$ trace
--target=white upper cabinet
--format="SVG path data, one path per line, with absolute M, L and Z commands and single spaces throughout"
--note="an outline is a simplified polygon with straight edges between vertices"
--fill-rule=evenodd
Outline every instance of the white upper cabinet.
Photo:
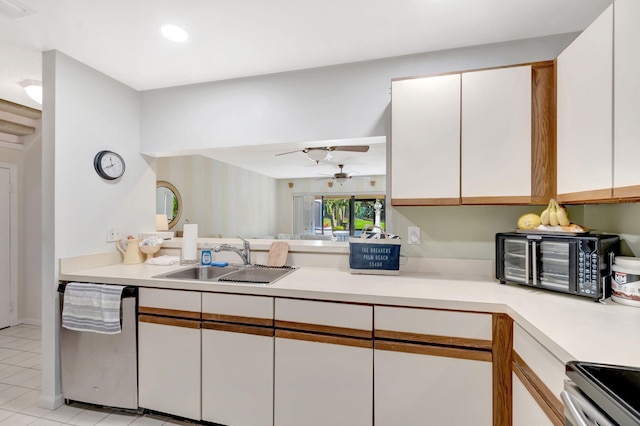
M 526 197 L 521 201 L 527 203 L 531 195 L 532 93 L 532 74 L 531 65 L 462 73 L 462 138 L 462 160 L 461 195 L 463 204 L 492 204 L 491 200 L 464 200 L 468 197 Z
M 611 6 L 570 45 L 557 58 L 557 186 L 558 200 L 562 202 L 592 201 L 611 198 L 612 176 L 612 143 L 613 119 L 612 115 L 613 93 L 613 6 Z
M 615 13 L 615 34 L 614 79 L 615 83 L 614 102 L 614 151 L 613 184 L 614 197 L 640 197 L 640 167 L 638 167 L 638 158 L 640 158 L 640 121 L 639 117 L 640 107 L 640 50 L 637 45 L 640 38 L 640 2 L 636 0 L 618 0 L 614 3 Z
M 459 204 L 460 190 L 460 74 L 398 80 L 392 81 L 392 112 L 391 197 L 393 205 L 411 205 L 430 204 L 455 205 Z

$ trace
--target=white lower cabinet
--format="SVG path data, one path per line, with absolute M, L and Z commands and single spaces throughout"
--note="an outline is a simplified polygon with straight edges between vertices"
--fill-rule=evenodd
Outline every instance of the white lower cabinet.
M 564 388 L 565 372 L 564 363 L 558 359 L 543 346 L 539 341 L 520 326 L 515 323 L 513 341 L 513 426 L 528 425 L 544 425 L 549 424 L 560 426 L 564 424 L 563 406 L 560 399 L 560 395 Z M 530 421 L 535 418 L 542 413 L 547 420 L 536 423 Z
M 275 379 L 274 424 L 278 426 L 372 426 L 373 362 L 372 349 L 344 345 L 276 337 L 275 350 Z
M 138 343 L 138 386 L 140 407 L 160 412 L 196 420 L 201 420 L 201 401 L 200 392 L 201 370 L 201 336 L 200 323 L 201 299 L 200 293 L 183 291 L 141 288 L 139 294 Z
M 372 306 L 275 298 L 275 318 L 276 336 L 275 340 L 274 403 L 274 426 L 371 426 L 373 422 L 373 385 Z
M 274 360 L 273 315 L 273 298 L 265 297 L 204 293 L 203 298 L 202 363 L 202 420 L 232 426 L 273 426 L 273 364 Z
M 493 425 L 493 411 L 492 320 L 491 314 L 459 312 L 429 309 L 374 306 L 375 331 L 374 356 L 374 409 L 376 426 L 469 425 Z
M 200 330 L 198 321 L 198 328 L 188 328 L 181 326 L 168 325 L 139 321 L 139 338 L 138 344 L 139 358 L 139 403 L 141 407 L 186 418 L 200 420 L 200 381 L 201 373 Z
M 374 374 L 375 426 L 470 425 L 492 425 L 492 367 L 491 362 L 375 349 L 374 354 Z
M 513 426 L 554 426 L 557 424 L 552 422 L 516 374 L 512 374 L 512 422 Z

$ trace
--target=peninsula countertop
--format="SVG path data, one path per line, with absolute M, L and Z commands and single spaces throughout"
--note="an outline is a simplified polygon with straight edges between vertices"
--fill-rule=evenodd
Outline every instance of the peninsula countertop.
M 640 367 L 640 334 L 637 330 L 640 323 L 640 309 L 606 300 L 603 304 L 588 299 L 515 285 L 501 285 L 496 280 L 483 276 L 430 273 L 401 273 L 397 276 L 365 275 L 350 274 L 347 270 L 334 268 L 302 267 L 270 285 L 242 284 L 154 278 L 154 276 L 185 268 L 181 265 L 163 266 L 145 264 L 129 265 L 119 263 L 70 271 L 61 271 L 59 280 L 114 284 L 208 292 L 216 292 L 388 305 L 483 312 L 495 312 L 508 314 L 561 361 L 578 360 Z

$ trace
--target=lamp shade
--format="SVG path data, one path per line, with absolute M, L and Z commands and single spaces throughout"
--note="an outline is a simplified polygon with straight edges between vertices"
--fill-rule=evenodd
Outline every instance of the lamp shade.
M 156 214 L 156 230 L 159 231 L 164 231 L 168 230 L 168 219 L 166 214 Z
M 323 148 L 312 148 L 308 150 L 307 154 L 310 159 L 317 163 L 321 161 L 326 159 L 328 155 L 328 151 Z

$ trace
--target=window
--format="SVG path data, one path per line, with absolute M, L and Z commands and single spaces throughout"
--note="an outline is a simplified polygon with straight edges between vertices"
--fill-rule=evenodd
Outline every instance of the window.
M 293 234 L 307 235 L 312 234 L 341 241 L 347 241 L 349 236 L 359 236 L 366 225 L 378 224 L 384 231 L 385 227 L 385 194 L 365 195 L 315 195 L 294 196 L 293 205 Z

